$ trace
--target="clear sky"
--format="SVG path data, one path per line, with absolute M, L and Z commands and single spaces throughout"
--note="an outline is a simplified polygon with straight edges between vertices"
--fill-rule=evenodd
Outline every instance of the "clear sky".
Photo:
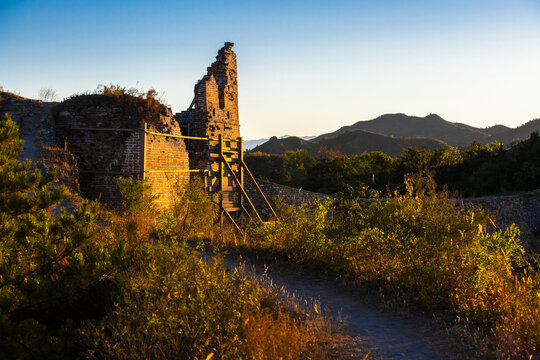
M 18 1 L 0 0 L 0 86 L 25 96 L 37 98 L 40 88 L 54 88 L 61 99 L 70 95 L 93 90 L 100 84 L 116 84 L 128 87 L 156 88 L 176 113 L 188 107 L 193 97 L 193 85 L 203 76 L 224 41 L 233 41 L 238 56 L 240 116 L 242 135 L 247 139 L 287 134 L 300 136 L 320 134 L 357 121 L 370 119 L 385 113 L 401 112 L 419 116 L 435 113 L 450 121 L 485 127 L 498 123 L 514 127 L 540 116 L 540 0 L 460 0 L 298 1 L 294 0 L 282 1 L 100 1 Z

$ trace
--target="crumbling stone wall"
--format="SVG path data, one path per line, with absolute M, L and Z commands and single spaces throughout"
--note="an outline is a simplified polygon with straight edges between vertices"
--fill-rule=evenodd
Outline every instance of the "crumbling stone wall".
M 170 170 L 188 170 L 188 156 L 183 139 L 150 135 L 145 136 L 143 123 L 147 122 L 149 131 L 174 135 L 180 135 L 181 131 L 170 110 L 163 106 L 157 111 L 137 111 L 136 104 L 124 105 L 113 96 L 95 95 L 84 95 L 61 104 L 56 113 L 56 142 L 65 143 L 77 159 L 80 177 L 80 188 L 83 196 L 93 199 L 97 199 L 114 207 L 118 207 L 123 199 L 113 179 L 119 176 L 129 177 L 136 181 L 143 179 L 146 174 L 154 193 L 160 196 L 159 202 L 166 205 L 172 196 L 170 190 L 178 178 L 185 183 L 188 179 L 188 173 L 171 173 Z
M 456 199 L 456 203 L 464 205 L 466 208 L 479 205 L 492 216 L 498 230 L 505 229 L 513 223 L 517 225 L 520 230 L 520 236 L 524 246 L 537 252 L 540 251 L 540 195 L 536 194 L 526 194 L 522 195 L 494 196 L 472 198 Z
M 37 162 L 40 158 L 40 150 L 41 146 L 50 146 L 54 144 L 54 132 L 55 124 L 50 112 L 57 104 L 56 102 L 43 102 L 40 100 L 25 99 L 21 100 L 7 100 L 0 104 L 0 116 L 4 116 L 4 113 L 8 113 L 19 126 L 19 136 L 26 141 L 19 159 L 23 160 L 27 158 Z
M 317 200 L 323 201 L 333 196 L 309 191 L 258 179 L 257 178 L 257 183 L 267 199 L 276 211 L 277 201 L 284 203 L 282 204 L 299 206 L 303 204 L 309 206 Z M 251 180 L 246 180 L 245 185 L 246 191 L 250 199 L 264 220 L 269 219 L 271 213 L 263 199 L 258 192 L 255 186 Z
M 184 135 L 215 138 L 220 134 L 225 138 L 234 139 L 240 137 L 240 131 L 238 107 L 238 94 L 236 54 L 232 51 L 233 43 L 226 42 L 223 48 L 219 50 L 215 61 L 207 70 L 207 74 L 195 85 L 194 94 L 194 99 L 189 109 L 174 116 L 182 128 Z M 190 139 L 188 148 L 190 155 L 190 166 L 194 169 L 206 169 L 210 167 L 208 145 L 204 142 Z

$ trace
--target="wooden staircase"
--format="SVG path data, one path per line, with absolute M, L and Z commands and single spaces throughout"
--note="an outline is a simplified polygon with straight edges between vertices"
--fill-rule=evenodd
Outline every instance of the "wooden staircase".
M 247 177 L 254 185 L 263 202 L 269 209 L 274 218 L 278 218 L 276 213 L 254 178 L 243 159 L 243 140 L 241 137 L 237 139 L 226 139 L 221 134 L 217 139 L 209 139 L 210 155 L 210 169 L 207 173 L 209 187 L 208 192 L 213 193 L 220 192 L 219 205 L 222 213 L 221 216 L 226 218 L 240 231 L 243 220 L 242 215 L 246 215 L 249 219 L 254 218 L 263 223 L 264 222 L 255 206 L 247 193 L 245 186 L 245 178 Z

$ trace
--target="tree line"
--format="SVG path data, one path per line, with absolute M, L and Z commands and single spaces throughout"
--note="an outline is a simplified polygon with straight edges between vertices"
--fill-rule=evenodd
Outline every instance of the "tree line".
M 368 188 L 383 193 L 405 190 L 404 175 L 425 171 L 432 172 L 437 183 L 446 186 L 458 196 L 481 196 L 529 191 L 540 188 L 540 138 L 538 132 L 533 132 L 527 140 L 512 143 L 507 149 L 499 142 L 493 142 L 486 145 L 474 142 L 466 148 L 448 147 L 441 147 L 431 151 L 411 147 L 404 149 L 399 157 L 391 157 L 379 151 L 350 156 L 346 156 L 324 149 L 315 157 L 304 150 L 289 151 L 283 155 L 272 155 L 261 153 L 252 153 L 246 154 L 245 160 L 256 176 L 274 182 L 318 192 L 331 194 L 348 192 L 352 189 Z

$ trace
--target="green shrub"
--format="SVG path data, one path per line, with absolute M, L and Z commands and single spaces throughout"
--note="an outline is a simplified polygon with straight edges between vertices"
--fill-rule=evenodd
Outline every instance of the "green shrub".
M 6 114 L 0 124 L 0 358 L 67 358 L 76 348 L 70 340 L 73 336 L 74 321 L 90 317 L 92 312 L 103 312 L 104 302 L 98 300 L 89 307 L 86 301 L 92 298 L 93 291 L 99 289 L 114 267 L 117 259 L 111 255 L 117 247 L 95 242 L 93 235 L 98 228 L 95 223 L 97 204 L 84 201 L 69 214 L 57 204 L 66 197 L 65 187 L 52 187 L 55 176 L 54 172 L 44 175 L 38 170 L 33 170 L 29 159 L 21 163 L 16 160 L 22 148 L 22 142 L 18 137 L 18 128 Z
M 183 241 L 197 239 L 212 239 L 216 228 L 216 223 L 218 212 L 217 207 L 205 192 L 203 186 L 202 181 L 199 177 L 195 177 L 190 182 L 186 184 L 181 181 L 177 181 L 171 188 L 172 194 L 172 200 L 171 204 L 167 209 L 163 209 L 158 217 L 158 221 L 159 225 L 156 230 L 157 235 L 162 238 L 173 237 Z

